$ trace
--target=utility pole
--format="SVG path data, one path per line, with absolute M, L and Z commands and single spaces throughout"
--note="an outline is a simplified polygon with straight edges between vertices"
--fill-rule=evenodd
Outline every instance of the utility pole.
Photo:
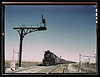
M 42 23 L 45 25 L 43 26 L 40 25 L 39 27 L 24 27 L 26 26 L 22 27 L 14 27 L 13 29 L 17 30 L 20 36 L 20 41 L 19 54 L 19 67 L 21 67 L 22 53 L 22 47 L 23 39 L 25 35 L 30 33 L 33 32 L 38 31 L 47 30 L 46 26 L 46 22 L 44 18 L 43 20 L 43 14 L 42 17 Z
M 60 64 L 61 62 L 61 55 L 60 57 Z
M 79 72 L 81 72 L 81 54 L 79 54 Z
M 13 60 L 14 62 L 14 53 L 18 54 L 20 53 L 18 53 L 13 50 L 12 62 Z
M 14 53 L 19 54 L 17 53 L 13 50 L 13 54 L 12 58 L 11 65 L 10 67 L 13 72 L 16 68 L 15 65 L 14 57 Z
M 98 53 L 92 55 L 96 56 L 95 57 L 95 71 L 97 71 L 97 58 L 96 54 Z
M 12 61 L 14 61 L 14 50 L 13 52 Z
M 88 63 L 89 61 L 88 68 L 90 64 L 90 57 L 88 57 Z
M 90 63 L 90 59 L 93 58 L 97 57 L 95 56 L 88 56 L 80 55 L 83 57 L 87 57 L 88 59 L 87 65 L 89 68 Z

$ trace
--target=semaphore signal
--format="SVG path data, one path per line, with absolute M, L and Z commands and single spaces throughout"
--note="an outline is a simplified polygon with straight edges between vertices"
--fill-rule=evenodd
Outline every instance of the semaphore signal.
M 17 30 L 19 34 L 20 38 L 20 42 L 19 55 L 19 67 L 21 67 L 21 63 L 22 53 L 22 47 L 23 39 L 25 35 L 30 33 L 33 32 L 38 31 L 47 30 L 46 26 L 46 22 L 44 18 L 43 19 L 43 14 L 42 17 L 42 21 L 43 27 L 41 24 L 35 25 L 37 27 L 33 27 L 33 25 L 30 26 L 32 27 L 28 26 L 24 25 L 26 24 L 22 25 L 22 27 L 14 27 L 13 29 Z

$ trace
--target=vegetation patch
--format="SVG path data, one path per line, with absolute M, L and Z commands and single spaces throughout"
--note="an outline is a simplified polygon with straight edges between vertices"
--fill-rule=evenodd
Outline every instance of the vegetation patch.
M 88 65 L 87 65 L 83 63 L 82 62 L 81 69 L 81 70 L 87 73 L 96 73 L 96 65 L 93 63 L 92 63 Z M 79 63 L 73 63 L 72 66 L 77 69 L 79 69 Z
M 22 60 L 21 65 L 23 68 L 34 66 L 36 66 L 42 64 L 42 62 L 34 61 L 23 61 Z M 5 63 L 5 68 L 10 68 L 11 62 L 10 60 L 6 60 Z M 17 61 L 13 61 L 15 62 L 15 66 L 18 67 L 19 63 Z

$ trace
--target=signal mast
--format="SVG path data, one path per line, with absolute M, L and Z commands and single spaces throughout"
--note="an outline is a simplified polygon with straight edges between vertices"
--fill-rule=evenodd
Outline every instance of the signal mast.
M 36 27 L 26 27 L 24 24 L 23 27 L 14 27 L 13 29 L 17 30 L 19 34 L 20 38 L 20 42 L 19 53 L 19 67 L 21 67 L 21 63 L 22 53 L 22 47 L 23 39 L 25 35 L 31 33 L 31 32 L 40 31 L 47 30 L 46 25 L 45 17 L 44 19 L 42 14 L 42 22 L 44 25 L 43 26 L 39 25 Z

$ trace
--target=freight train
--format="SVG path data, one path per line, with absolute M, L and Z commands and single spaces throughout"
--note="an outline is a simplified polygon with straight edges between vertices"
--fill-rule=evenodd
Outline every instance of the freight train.
M 48 50 L 46 51 L 45 52 L 44 57 L 43 61 L 42 61 L 44 66 L 48 66 L 52 65 L 61 64 L 67 63 L 67 61 L 63 59 L 60 58 L 53 53 Z

